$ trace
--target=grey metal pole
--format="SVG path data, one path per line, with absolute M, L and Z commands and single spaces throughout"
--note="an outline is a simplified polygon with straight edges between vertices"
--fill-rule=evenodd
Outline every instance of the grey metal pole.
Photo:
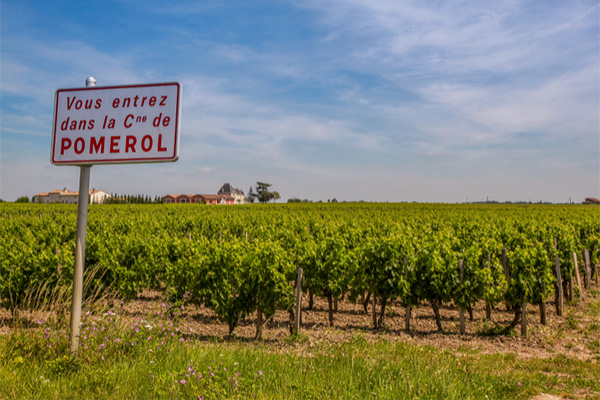
M 78 210 L 76 240 L 74 273 L 73 280 L 73 289 L 72 304 L 70 324 L 70 349 L 72 356 L 77 356 L 79 341 L 81 315 L 82 299 L 83 279 L 85 255 L 87 222 L 89 195 L 89 190 L 90 172 L 91 166 L 80 166 L 80 173 L 79 191 L 78 202 Z M 86 87 L 91 87 L 96 85 L 96 80 L 92 77 L 86 78 Z

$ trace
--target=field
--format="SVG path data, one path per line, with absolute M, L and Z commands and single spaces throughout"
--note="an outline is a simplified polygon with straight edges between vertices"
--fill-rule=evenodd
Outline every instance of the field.
M 488 206 L 397 204 L 331 204 L 216 207 L 202 206 L 90 206 L 86 258 L 86 295 L 79 357 L 72 359 L 67 348 L 76 211 L 74 206 L 2 205 L 0 291 L 1 296 L 0 393 L 3 398 L 343 398 L 531 398 L 543 393 L 570 398 L 600 398 L 600 300 L 597 271 L 600 212 L 597 208 L 574 206 Z M 304 268 L 301 331 L 294 332 L 296 269 Z M 556 304 L 558 288 L 564 289 L 564 307 L 560 311 Z M 565 283 L 557 287 L 556 260 Z M 541 303 L 546 305 L 546 324 L 541 324 Z M 527 323 L 522 325 L 522 308 L 526 307 Z M 461 311 L 467 316 L 463 329 L 460 319 Z

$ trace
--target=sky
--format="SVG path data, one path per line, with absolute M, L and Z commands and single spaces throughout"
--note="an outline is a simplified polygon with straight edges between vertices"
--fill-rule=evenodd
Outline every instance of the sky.
M 50 156 L 55 90 L 82 87 L 90 75 L 102 86 L 180 81 L 183 87 L 179 160 L 173 163 L 110 165 L 93 165 L 90 186 L 107 192 L 150 195 L 216 193 L 226 181 L 245 192 L 258 181 L 270 183 L 284 202 L 288 199 L 409 202 L 526 201 L 581 202 L 587 197 L 600 197 L 600 7 L 598 1 L 437 1 L 429 0 L 151 1 L 61 1 L 1 0 L 0 119 L 0 198 L 7 201 L 57 189 L 79 190 L 79 167 L 51 165 Z

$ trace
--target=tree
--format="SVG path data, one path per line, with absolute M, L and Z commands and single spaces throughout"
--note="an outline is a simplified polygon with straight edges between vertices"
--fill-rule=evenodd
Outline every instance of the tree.
M 281 198 L 278 192 L 272 192 L 268 190 L 272 185 L 268 183 L 264 182 L 256 182 L 256 193 L 253 193 L 251 186 L 248 197 L 249 198 L 249 202 L 253 202 L 254 199 L 258 200 L 261 203 L 266 203 L 272 200 L 276 200 Z
M 29 197 L 25 196 L 22 196 L 18 198 L 15 202 L 18 203 L 28 203 L 30 202 Z
M 257 198 L 259 202 L 264 203 L 266 203 L 271 200 L 272 196 L 273 196 L 271 192 L 268 190 L 271 185 L 271 184 L 263 182 L 257 182 L 256 185 Z
M 282 197 L 280 195 L 277 191 L 273 191 L 275 192 L 272 192 L 273 196 L 273 200 L 274 202 Z

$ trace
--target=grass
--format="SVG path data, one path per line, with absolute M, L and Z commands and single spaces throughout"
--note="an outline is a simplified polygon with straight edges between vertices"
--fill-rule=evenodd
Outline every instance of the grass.
M 83 311 L 79 356 L 74 359 L 68 353 L 67 323 L 60 319 L 38 320 L 36 329 L 16 329 L 11 334 L 0 337 L 0 398 L 57 399 L 77 398 L 98 399 L 147 398 L 208 399 L 230 398 L 237 399 L 399 399 L 527 399 L 540 392 L 549 392 L 570 396 L 587 395 L 598 398 L 600 391 L 600 365 L 560 356 L 544 359 L 520 359 L 514 354 L 481 354 L 477 351 L 448 351 L 426 346 L 380 340 L 372 341 L 357 333 L 350 341 L 335 344 L 323 341 L 311 347 L 303 334 L 289 339 L 282 347 L 275 347 L 261 342 L 201 340 L 179 328 L 178 312 L 165 306 L 164 310 L 139 316 L 136 320 L 126 321 L 111 309 L 100 308 Z

